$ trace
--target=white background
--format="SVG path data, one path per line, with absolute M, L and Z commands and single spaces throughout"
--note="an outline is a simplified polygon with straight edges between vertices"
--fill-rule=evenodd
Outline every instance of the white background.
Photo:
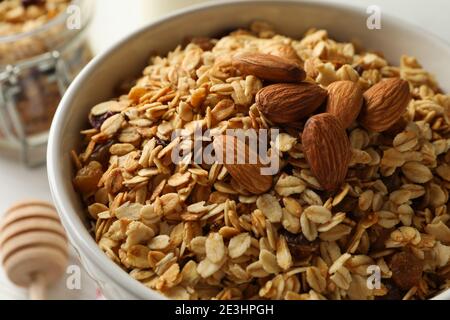
M 116 41 L 135 29 L 157 17 L 168 12 L 174 8 L 202 1 L 203 0 L 95 0 L 96 14 L 89 33 L 91 45 L 96 53 L 103 51 Z M 450 24 L 448 16 L 450 9 L 450 0 L 354 0 L 331 0 L 330 2 L 341 3 L 358 6 L 364 8 L 373 4 L 381 7 L 383 13 L 395 16 L 413 23 L 435 34 L 450 43 Z M 23 167 L 19 163 L 0 157 L 0 215 L 15 201 L 32 198 L 47 200 L 51 199 L 47 181 L 45 168 L 30 170 Z M 4 275 L 0 272 L 0 298 L 10 298 L 23 297 L 23 292 L 8 289 L 4 282 Z M 85 297 L 92 297 L 92 292 L 86 293 Z

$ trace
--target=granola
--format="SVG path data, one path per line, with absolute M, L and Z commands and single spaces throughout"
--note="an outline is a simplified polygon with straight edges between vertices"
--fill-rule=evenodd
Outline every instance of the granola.
M 62 12 L 64 12 L 71 1 L 69 0 L 2 0 L 0 3 L 0 36 L 10 35 L 32 31 L 42 26 Z
M 220 39 L 194 39 L 185 47 L 178 47 L 166 56 L 155 56 L 131 89 L 124 95 L 93 107 L 89 116 L 91 127 L 81 132 L 85 147 L 82 153 L 72 152 L 76 171 L 74 185 L 84 200 L 96 240 L 105 254 L 141 283 L 173 299 L 277 299 L 300 300 L 335 299 L 427 299 L 450 287 L 450 216 L 448 209 L 450 182 L 450 96 L 443 94 L 435 80 L 413 57 L 403 56 L 399 67 L 391 66 L 381 54 L 358 49 L 351 43 L 341 43 L 329 38 L 327 31 L 310 29 L 300 41 L 280 35 L 264 23 L 255 23 L 247 30 L 238 30 Z M 306 82 L 320 85 L 323 89 L 339 80 L 353 81 L 365 92 L 385 78 L 400 78 L 407 81 L 413 98 L 402 117 L 394 126 L 380 133 L 367 130 L 356 120 L 347 129 L 352 155 L 345 181 L 335 191 L 325 191 L 305 158 L 301 136 L 306 121 L 276 125 L 260 113 L 255 102 L 256 94 L 270 83 L 261 78 L 243 73 L 240 66 L 232 65 L 233 55 L 251 52 L 278 56 L 294 61 L 305 70 Z M 281 169 L 274 175 L 270 191 L 250 190 L 223 164 L 172 163 L 170 153 L 180 143 L 192 148 L 193 138 L 170 140 L 171 132 L 181 128 L 187 129 L 191 138 L 197 125 L 222 132 L 229 128 L 257 129 L 277 127 L 282 131 L 269 151 L 280 158 Z M 378 270 L 381 277 L 380 286 L 367 286 L 370 270 Z

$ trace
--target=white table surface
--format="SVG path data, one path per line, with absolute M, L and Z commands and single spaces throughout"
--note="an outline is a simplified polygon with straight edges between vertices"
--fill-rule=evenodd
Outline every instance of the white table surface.
M 116 41 L 152 19 L 169 10 L 169 1 L 181 6 L 202 0 L 94 0 L 96 4 L 96 16 L 90 29 L 89 35 L 92 46 L 96 53 L 103 51 Z M 364 8 L 374 4 L 379 6 L 384 13 L 412 22 L 433 33 L 450 43 L 450 23 L 448 19 L 448 12 L 450 12 L 450 0 L 429 0 L 425 2 L 421 0 L 349 0 L 345 1 L 339 0 L 327 1 L 355 5 Z M 12 204 L 19 200 L 33 198 L 51 201 L 51 197 L 47 180 L 45 167 L 30 170 L 25 168 L 18 162 L 0 156 L 0 215 Z M 87 289 L 81 292 L 69 293 L 64 288 L 64 284 L 60 283 L 51 291 L 51 298 L 80 298 L 91 299 L 95 296 L 92 290 L 92 285 L 87 285 Z M 25 298 L 25 292 L 6 283 L 5 277 L 0 269 L 0 299 Z M 83 281 L 89 282 L 88 278 Z

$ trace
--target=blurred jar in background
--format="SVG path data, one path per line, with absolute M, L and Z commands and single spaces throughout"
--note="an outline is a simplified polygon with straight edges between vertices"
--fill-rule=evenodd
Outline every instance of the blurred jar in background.
M 84 32 L 91 18 L 93 0 L 0 0 L 0 155 L 20 156 L 26 164 L 32 166 L 45 163 L 45 150 L 52 119 L 63 93 L 76 75 L 91 58 L 91 53 L 86 41 Z

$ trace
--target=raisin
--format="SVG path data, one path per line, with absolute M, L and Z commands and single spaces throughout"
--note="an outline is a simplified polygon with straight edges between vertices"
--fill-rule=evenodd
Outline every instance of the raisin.
M 386 295 L 382 296 L 376 297 L 376 300 L 401 300 L 403 297 L 405 293 L 396 286 L 390 279 L 385 279 L 387 280 L 383 281 L 384 286 L 388 289 L 388 293 Z
M 371 250 L 374 251 L 380 251 L 384 249 L 385 249 L 385 241 L 389 239 L 391 234 L 394 230 L 394 228 L 386 229 L 380 226 L 376 225 L 370 228 L 369 232 L 369 236 L 371 240 Z
M 423 265 L 422 261 L 413 254 L 409 252 L 402 252 L 394 255 L 390 262 L 390 268 L 392 272 L 392 279 L 399 288 L 403 290 L 409 290 L 414 286 L 418 285 L 422 277 L 423 269 Z
M 361 76 L 363 74 L 364 70 L 363 66 L 362 65 L 358 65 L 354 68 L 357 73 Z
M 317 252 L 319 247 L 317 242 L 311 242 L 306 239 L 303 234 L 293 234 L 285 230 L 281 231 L 281 233 L 285 238 L 292 256 L 297 261 L 306 259 L 312 255 Z
M 43 5 L 44 3 L 44 1 L 42 0 L 23 0 L 22 1 L 21 0 L 22 6 L 27 7 L 33 5 Z
M 100 129 L 102 125 L 107 119 L 116 114 L 118 114 L 115 112 L 108 112 L 104 114 L 97 116 L 89 116 L 89 121 L 92 127 L 96 129 Z
M 196 37 L 191 40 L 191 42 L 197 45 L 204 51 L 211 51 L 214 47 L 215 45 L 211 38 L 205 37 Z
M 213 224 L 208 224 L 203 227 L 203 232 L 207 234 L 213 232 L 219 232 L 219 231 L 223 226 L 222 224 L 215 222 L 211 223 Z
M 168 144 L 169 143 L 165 141 L 156 136 L 155 135 L 156 144 L 157 146 L 161 145 L 164 149 Z
M 391 176 L 387 177 L 383 177 L 382 180 L 385 185 L 390 193 L 399 189 L 403 184 L 403 182 L 401 180 L 399 170 L 396 170 Z
M 91 155 L 89 159 L 89 161 L 96 161 L 102 164 L 103 166 L 104 167 L 108 165 L 109 154 L 109 150 L 112 145 L 116 142 L 112 140 L 102 144 L 98 144 Z
M 97 190 L 97 185 L 103 174 L 102 166 L 99 162 L 91 161 L 87 166 L 80 169 L 77 173 L 74 179 L 74 185 L 78 191 L 85 195 L 92 193 Z
M 358 198 L 351 197 L 347 197 L 343 199 L 335 208 L 338 212 L 354 212 L 358 205 Z

